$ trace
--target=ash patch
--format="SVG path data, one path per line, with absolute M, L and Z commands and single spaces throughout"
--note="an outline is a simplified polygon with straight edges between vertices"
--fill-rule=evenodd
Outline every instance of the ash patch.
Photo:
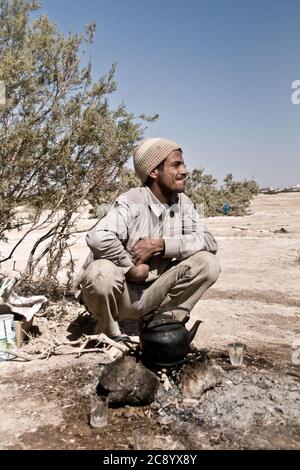
M 222 383 L 202 394 L 200 400 L 182 398 L 180 387 L 180 376 L 182 372 L 177 371 L 176 380 L 172 380 L 173 371 L 171 375 L 171 387 L 168 391 L 162 387 L 157 398 L 156 410 L 158 419 L 167 430 L 171 428 L 184 438 L 187 448 L 192 449 L 218 448 L 223 449 L 241 448 L 250 449 L 273 449 L 282 448 L 295 449 L 300 448 L 300 384 L 298 375 L 289 375 L 286 370 L 277 370 L 252 366 L 245 366 L 240 369 L 231 368 L 226 362 L 219 360 L 226 372 Z M 250 362 L 255 362 L 252 357 Z

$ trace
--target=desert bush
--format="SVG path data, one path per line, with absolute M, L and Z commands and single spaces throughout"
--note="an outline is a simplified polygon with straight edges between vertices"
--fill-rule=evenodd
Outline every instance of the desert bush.
M 143 122 L 155 120 L 157 116 L 135 115 L 127 110 L 124 103 L 112 110 L 108 102 L 110 96 L 116 89 L 114 64 L 108 73 L 97 81 L 92 80 L 92 63 L 84 64 L 84 57 L 93 39 L 95 25 L 88 25 L 82 34 L 70 34 L 65 37 L 45 15 L 37 17 L 39 6 L 34 0 L 0 0 L 0 79 L 7 85 L 7 103 L 0 107 L 0 240 L 4 242 L 9 230 L 26 225 L 29 233 L 32 229 L 48 227 L 48 231 L 37 241 L 28 260 L 27 273 L 32 275 L 42 259 L 47 255 L 48 277 L 55 277 L 61 266 L 63 254 L 68 248 L 68 241 L 74 229 L 77 208 L 85 201 L 96 203 L 105 192 L 109 191 L 132 152 L 135 144 L 143 135 Z M 34 205 L 36 214 L 30 219 L 16 216 L 16 208 L 20 204 L 28 203 Z M 48 208 L 47 217 L 43 215 Z M 8 257 L 14 256 L 12 251 Z
M 224 184 L 220 187 L 217 186 L 217 180 L 211 175 L 204 174 L 204 169 L 200 167 L 193 170 L 190 175 L 187 184 L 187 194 L 195 204 L 203 204 L 204 208 L 205 216 L 230 215 L 246 215 L 248 207 L 253 196 L 259 193 L 259 186 L 254 180 L 235 181 L 230 173 L 224 179 Z

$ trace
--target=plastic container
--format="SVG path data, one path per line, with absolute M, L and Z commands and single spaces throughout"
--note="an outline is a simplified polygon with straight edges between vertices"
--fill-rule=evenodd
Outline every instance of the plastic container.
M 14 316 L 11 314 L 0 315 L 0 361 L 11 360 L 14 356 L 8 352 L 16 348 L 15 337 L 16 339 L 14 324 Z

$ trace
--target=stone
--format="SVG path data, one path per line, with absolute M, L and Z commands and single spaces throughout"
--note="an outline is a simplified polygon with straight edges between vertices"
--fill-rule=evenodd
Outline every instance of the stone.
M 157 376 L 134 357 L 125 355 L 113 362 L 104 366 L 101 374 L 99 378 L 99 382 L 97 388 L 97 393 L 101 395 L 108 395 L 110 404 L 117 406 L 124 405 L 148 405 L 154 401 L 159 385 L 159 380 Z
M 217 365 L 212 361 L 206 362 L 196 362 L 189 364 L 187 364 L 184 368 L 181 379 L 181 390 L 184 397 L 188 398 L 192 398 L 196 399 L 201 397 L 204 392 L 220 384 L 225 376 L 225 371 L 221 367 Z

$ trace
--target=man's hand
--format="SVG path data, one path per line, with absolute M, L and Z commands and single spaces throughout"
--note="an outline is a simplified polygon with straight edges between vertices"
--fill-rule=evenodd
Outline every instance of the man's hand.
M 133 282 L 144 282 L 146 279 L 148 275 L 149 271 L 149 266 L 146 264 L 139 264 L 138 266 L 134 266 L 127 272 L 125 276 L 128 281 Z
M 133 259 L 134 264 L 137 266 L 144 263 L 146 260 L 150 259 L 153 255 L 158 253 L 164 250 L 164 240 L 160 238 L 145 238 L 147 239 L 142 239 L 137 242 L 133 249 L 134 258 Z

